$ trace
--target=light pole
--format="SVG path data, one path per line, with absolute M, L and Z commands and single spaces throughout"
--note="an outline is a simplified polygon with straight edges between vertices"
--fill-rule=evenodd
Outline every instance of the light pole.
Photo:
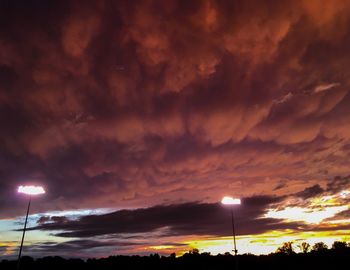
M 29 195 L 29 199 L 28 204 L 26 215 L 23 232 L 21 242 L 18 258 L 17 263 L 17 269 L 19 269 L 21 256 L 23 245 L 25 234 L 27 223 L 29 213 L 30 209 L 31 201 L 32 196 L 43 194 L 45 193 L 45 191 L 43 187 L 39 186 L 19 186 L 18 189 L 18 193 L 22 193 L 28 195 Z
M 234 223 L 233 206 L 235 205 L 239 205 L 241 204 L 241 200 L 239 199 L 226 196 L 222 199 L 221 203 L 225 205 L 230 205 L 231 215 L 232 228 L 233 236 L 234 252 L 235 256 L 237 255 L 238 251 L 236 245 L 236 241 L 235 228 Z

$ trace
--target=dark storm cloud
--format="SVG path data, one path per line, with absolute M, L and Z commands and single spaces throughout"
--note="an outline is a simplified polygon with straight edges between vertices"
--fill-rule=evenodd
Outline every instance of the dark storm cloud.
M 346 219 L 350 218 L 350 209 L 343 211 L 335 215 L 334 218 L 331 218 L 335 220 L 338 219 Z
M 181 1 L 56 1 L 0 1 L 0 218 L 22 214 L 23 203 L 14 193 L 16 186 L 25 182 L 34 182 L 45 185 L 48 193 L 33 204 L 33 212 L 83 208 L 144 206 L 197 200 L 211 202 L 217 201 L 226 193 L 248 196 L 255 194 L 271 194 L 271 189 L 279 184 L 276 194 L 289 194 L 311 186 L 325 183 L 337 175 L 349 175 L 350 142 L 349 113 L 350 6 L 347 1 Z M 341 180 L 328 186 L 329 193 L 338 191 Z M 319 191 L 315 186 L 299 196 L 311 196 Z
M 336 231 L 349 230 L 350 228 L 350 224 L 348 223 L 340 224 L 342 223 L 338 224 L 332 228 L 330 228 L 330 226 L 325 225 L 313 226 L 309 226 L 302 230 L 306 231 L 312 232 L 325 231 Z
M 278 183 L 274 188 L 273 190 L 276 191 L 274 190 L 278 190 L 282 188 L 286 187 L 286 183 Z
M 107 247 L 117 247 L 115 248 L 126 246 L 130 246 L 141 245 L 145 243 L 141 243 L 124 242 L 116 241 L 106 241 L 86 240 L 72 240 L 61 243 L 51 242 L 35 244 L 30 246 L 29 250 L 31 253 L 40 252 L 51 253 L 60 253 L 60 254 L 64 253 L 75 252 L 81 250 L 85 250 L 97 248 L 102 247 L 106 248 Z
M 327 183 L 327 191 L 332 192 L 339 192 L 348 189 L 350 186 L 350 176 L 343 177 L 339 176 L 336 176 L 336 177 Z
M 321 195 L 324 191 L 324 189 L 317 184 L 310 187 L 306 188 L 302 191 L 295 194 L 297 196 L 303 199 L 308 199 L 317 196 L 317 195 Z
M 219 204 L 194 203 L 161 206 L 157 206 L 149 208 L 130 210 L 122 210 L 102 215 L 88 215 L 72 221 L 58 221 L 47 223 L 41 223 L 37 226 L 29 229 L 34 230 L 63 231 L 55 235 L 63 237 L 89 237 L 114 234 L 121 234 L 150 233 L 163 229 L 162 236 L 189 235 L 193 234 L 200 235 L 212 235 L 221 236 L 230 234 L 230 209 Z M 281 220 L 262 217 L 268 206 L 274 203 L 280 202 L 283 198 L 263 196 L 258 197 L 244 198 L 241 206 L 235 208 L 235 216 L 238 229 L 237 233 L 243 235 L 261 233 L 269 230 L 282 229 L 296 229 L 300 224 L 295 223 L 283 224 Z
M 52 222 L 63 223 L 69 220 L 67 219 L 69 218 L 62 216 L 41 216 L 37 221 L 37 223 L 41 224 L 43 223 Z
M 144 245 L 145 243 L 141 242 L 137 242 L 109 240 L 108 241 L 102 240 L 94 240 L 84 239 L 82 240 L 71 240 L 59 243 L 60 242 L 47 241 L 49 242 L 38 242 L 26 247 L 25 248 L 26 253 L 33 257 L 57 256 L 58 253 L 61 256 L 72 258 L 73 257 L 87 258 L 96 257 L 100 257 L 107 253 L 111 254 L 117 252 L 119 253 L 129 249 Z M 10 245 L 0 246 L 0 250 L 5 258 L 16 257 L 9 253 L 7 255 L 5 252 L 14 248 Z

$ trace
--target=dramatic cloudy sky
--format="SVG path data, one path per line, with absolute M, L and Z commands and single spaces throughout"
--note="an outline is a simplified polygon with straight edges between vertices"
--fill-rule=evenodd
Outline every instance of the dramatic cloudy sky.
M 350 2 L 340 0 L 270 1 L 198 0 L 120 1 L 116 0 L 80 1 L 0 0 L 0 256 L 16 256 L 28 197 L 16 193 L 16 187 L 27 183 L 43 185 L 48 193 L 33 200 L 24 254 L 36 256 L 52 255 L 73 256 L 107 256 L 113 254 L 181 253 L 195 247 L 202 251 L 223 252 L 232 250 L 229 210 L 218 203 L 224 194 L 242 198 L 242 205 L 235 208 L 239 252 L 269 253 L 285 240 L 316 241 L 350 240 L 350 93 Z

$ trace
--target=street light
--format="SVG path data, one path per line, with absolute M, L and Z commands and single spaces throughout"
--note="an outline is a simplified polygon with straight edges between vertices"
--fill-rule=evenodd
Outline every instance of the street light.
M 233 209 L 233 205 L 239 205 L 241 204 L 241 200 L 237 198 L 234 198 L 226 196 L 222 199 L 221 203 L 225 205 L 230 205 L 231 212 L 232 230 L 233 234 L 234 250 L 235 255 L 236 257 L 238 250 L 237 252 L 236 243 L 235 231 L 234 220 Z
M 18 193 L 22 193 L 28 195 L 29 195 L 29 199 L 26 216 L 24 226 L 21 242 L 18 258 L 17 265 L 17 269 L 19 269 L 20 262 L 22 250 L 25 234 L 28 217 L 29 212 L 30 208 L 31 201 L 31 197 L 37 195 L 44 194 L 45 192 L 44 188 L 40 186 L 19 186 L 18 189 Z

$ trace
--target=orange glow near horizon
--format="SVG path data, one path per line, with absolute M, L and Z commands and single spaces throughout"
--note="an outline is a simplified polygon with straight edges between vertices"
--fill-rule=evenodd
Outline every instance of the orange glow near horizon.
M 267 254 L 275 252 L 284 242 L 293 242 L 293 247 L 296 252 L 301 252 L 300 248 L 301 242 L 308 242 L 312 247 L 315 243 L 323 241 L 330 249 L 334 241 L 344 241 L 346 242 L 350 240 L 350 230 L 314 232 L 298 232 L 291 230 L 286 230 L 282 231 L 272 231 L 256 235 L 245 235 L 236 237 L 238 253 L 241 254 L 245 254 L 249 253 L 258 255 L 263 254 Z M 175 252 L 178 257 L 193 249 L 198 249 L 200 253 L 205 252 L 209 252 L 213 255 L 222 254 L 229 252 L 232 254 L 233 247 L 232 236 L 218 237 L 209 237 L 192 237 L 188 240 L 182 240 L 183 247 L 177 247 L 169 245 L 164 245 L 144 247 L 141 249 L 144 251 L 149 250 L 149 251 L 170 253 Z
M 350 230 L 329 231 L 315 232 L 299 232 L 291 230 L 284 230 L 282 231 L 272 231 L 261 234 L 253 235 L 241 235 L 236 238 L 238 253 L 241 254 L 253 254 L 257 255 L 273 253 L 285 242 L 292 242 L 295 252 L 301 252 L 299 247 L 302 242 L 307 242 L 312 246 L 318 242 L 324 242 L 330 249 L 334 241 L 350 241 Z M 176 253 L 176 256 L 181 256 L 189 251 L 193 249 L 198 249 L 200 253 L 207 252 L 211 253 L 213 255 L 222 254 L 229 252 L 232 254 L 233 247 L 232 236 L 219 237 L 205 236 L 191 236 L 186 239 L 181 236 L 182 240 L 178 239 L 178 246 L 170 244 L 151 245 L 147 245 L 136 247 L 128 251 L 127 254 L 152 253 L 160 253 L 167 254 Z M 6 255 L 12 255 L 16 253 L 17 244 L 13 243 L 6 250 Z M 8 243 L 0 243 L 0 246 L 8 246 Z M 35 241 L 29 245 L 38 243 L 38 242 Z M 118 255 L 118 250 L 115 251 Z
M 17 248 L 17 246 L 18 244 L 14 242 L 3 242 L 5 243 L 0 242 L 0 247 L 5 247 L 5 249 L 2 254 L 2 255 L 7 256 L 5 255 L 10 255 L 14 254 Z
M 335 229 L 340 225 L 350 225 L 350 219 L 338 214 L 349 209 L 350 209 L 350 204 L 344 204 L 344 200 L 349 194 L 348 190 L 344 190 L 334 195 L 321 196 L 304 201 L 303 206 L 296 206 L 295 200 L 289 198 L 288 200 L 275 205 L 266 212 L 261 218 L 271 218 L 280 220 L 284 223 L 297 222 L 302 226 L 296 230 L 275 230 L 259 234 L 243 235 L 236 236 L 238 253 L 241 254 L 249 253 L 258 255 L 273 253 L 285 242 L 293 242 L 294 249 L 297 253 L 301 251 L 299 247 L 302 242 L 307 242 L 312 246 L 317 242 L 324 242 L 330 249 L 334 241 L 350 241 L 350 230 L 337 230 Z M 116 254 L 144 254 L 151 253 L 168 254 L 175 253 L 180 256 L 193 249 L 198 249 L 200 253 L 208 252 L 214 255 L 229 252 L 232 254 L 233 246 L 232 236 L 213 237 L 209 235 L 205 236 L 201 235 L 191 235 L 189 236 L 173 236 L 156 239 L 152 239 L 146 244 L 138 244 L 124 251 L 115 250 Z M 43 187 L 30 186 L 21 186 L 17 191 L 27 194 L 40 194 L 45 193 Z M 228 197 L 223 197 L 222 204 L 237 204 L 241 200 Z M 35 235 L 33 239 L 28 245 L 33 245 L 42 241 L 48 237 L 44 234 L 42 238 Z M 14 255 L 16 250 L 14 246 L 7 245 L 4 255 Z M 317 231 L 312 231 L 302 232 L 303 226 L 311 225 L 310 228 L 316 227 Z M 61 237 L 54 240 L 62 243 L 66 242 Z M 6 246 L 4 239 L 0 238 L 0 245 Z

